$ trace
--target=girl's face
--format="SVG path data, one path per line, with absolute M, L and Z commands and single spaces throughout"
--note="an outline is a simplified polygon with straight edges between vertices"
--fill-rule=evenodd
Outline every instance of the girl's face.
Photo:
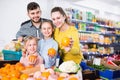
M 28 40 L 26 43 L 26 49 L 29 54 L 34 54 L 37 50 L 37 43 L 35 39 L 31 39 L 33 40 Z
M 58 28 L 62 27 L 62 26 L 65 22 L 65 16 L 64 16 L 58 11 L 54 12 L 52 12 L 51 15 L 52 20 L 54 25 Z
M 49 22 L 44 22 L 41 27 L 41 31 L 44 37 L 44 39 L 47 39 L 52 37 L 52 34 L 54 30 L 52 26 Z

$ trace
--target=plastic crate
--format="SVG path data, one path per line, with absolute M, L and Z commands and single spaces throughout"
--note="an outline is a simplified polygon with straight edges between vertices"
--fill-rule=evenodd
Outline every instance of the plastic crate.
M 19 52 L 15 51 L 6 50 L 2 50 L 3 56 L 5 61 L 6 60 L 20 60 L 20 59 L 22 55 L 21 51 L 17 51 Z
M 107 70 L 103 71 L 99 71 L 100 76 L 106 78 L 110 80 L 118 78 L 120 78 L 120 70 Z
M 116 79 L 119 78 L 120 78 L 120 70 L 114 70 L 108 69 L 110 70 L 107 69 L 103 71 L 100 71 L 99 69 L 99 76 L 106 79 L 111 80 L 120 80 L 120 79 Z M 89 70 L 87 69 L 94 71 L 92 70 L 96 70 L 95 69 L 87 65 L 86 62 L 81 62 L 80 66 L 81 66 L 83 70 Z

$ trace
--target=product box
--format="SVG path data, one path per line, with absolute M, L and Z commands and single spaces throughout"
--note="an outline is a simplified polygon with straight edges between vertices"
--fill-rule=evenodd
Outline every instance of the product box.
M 102 77 L 109 79 L 113 79 L 120 78 L 120 70 L 107 70 L 103 71 L 99 71 L 99 75 Z
M 96 70 L 95 69 L 88 66 L 87 66 L 86 62 L 82 61 L 80 64 L 80 65 L 82 69 L 83 80 L 93 80 L 100 79 L 99 72 L 100 71 Z
M 20 59 L 22 55 L 21 51 L 16 51 L 6 50 L 2 50 L 3 56 L 5 61 L 6 60 L 20 60 Z
M 82 72 L 83 80 L 95 80 L 100 79 L 99 72 L 98 70 L 85 70 L 83 71 Z
M 110 64 L 111 63 L 107 64 L 109 63 L 105 61 L 102 61 L 102 64 L 107 67 L 110 68 L 109 70 L 99 71 L 100 76 L 105 77 L 103 78 L 113 79 L 120 78 L 120 67 L 116 65 L 115 66 Z

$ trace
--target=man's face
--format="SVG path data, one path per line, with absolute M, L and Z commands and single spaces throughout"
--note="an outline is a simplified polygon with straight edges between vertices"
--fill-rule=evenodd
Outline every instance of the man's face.
M 30 18 L 34 23 L 38 23 L 41 16 L 41 12 L 39 6 L 37 9 L 31 10 L 28 11 L 28 15 Z

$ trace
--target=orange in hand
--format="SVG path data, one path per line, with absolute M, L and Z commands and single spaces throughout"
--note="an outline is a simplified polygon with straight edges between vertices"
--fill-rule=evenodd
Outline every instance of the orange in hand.
M 64 37 L 63 39 L 62 37 L 61 45 L 66 47 L 70 45 L 70 38 L 66 37 Z
M 48 55 L 53 56 L 56 54 L 56 50 L 53 48 L 49 48 L 48 51 Z
M 35 62 L 37 58 L 37 56 L 35 55 L 30 55 L 28 58 L 29 61 L 31 62 Z

